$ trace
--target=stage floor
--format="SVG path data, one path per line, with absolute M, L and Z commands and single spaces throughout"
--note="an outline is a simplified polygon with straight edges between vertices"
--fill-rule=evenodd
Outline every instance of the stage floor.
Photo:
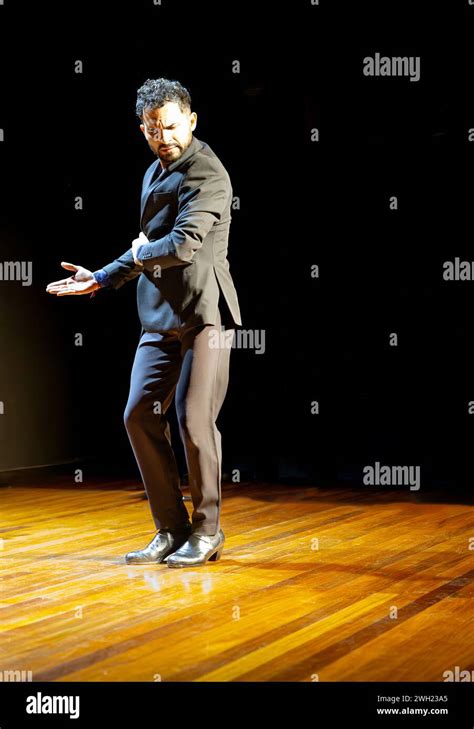
M 76 484 L 58 477 L 47 483 L 0 488 L 1 627 L 0 672 L 23 671 L 34 681 L 425 681 L 442 682 L 453 672 L 474 669 L 474 514 L 472 498 L 458 494 L 412 492 L 402 487 L 329 488 L 255 484 L 224 484 L 221 525 L 227 538 L 221 560 L 197 568 L 171 569 L 163 565 L 134 566 L 124 564 L 125 552 L 146 546 L 155 533 L 147 502 L 133 481 Z

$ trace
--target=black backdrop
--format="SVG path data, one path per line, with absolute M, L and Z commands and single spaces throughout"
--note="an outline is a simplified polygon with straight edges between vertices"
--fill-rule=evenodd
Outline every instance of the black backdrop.
M 473 423 L 467 404 L 474 399 L 472 305 L 474 281 L 443 281 L 443 263 L 456 257 L 472 261 L 472 151 L 467 132 L 474 123 L 472 96 L 474 8 L 467 3 L 324 3 L 238 3 L 128 2 L 117 7 L 104 3 L 44 7 L 6 1 L 0 8 L 0 129 L 0 260 L 32 261 L 34 282 L 26 288 L 17 281 L 0 281 L 0 402 L 0 470 L 77 460 L 102 467 L 106 473 L 135 471 L 122 421 L 132 361 L 140 330 L 135 304 L 136 280 L 121 289 L 87 297 L 54 298 L 45 293 L 46 283 L 61 276 L 61 259 L 96 269 L 126 250 L 138 232 L 140 187 L 143 173 L 153 160 L 134 115 L 136 89 L 149 77 L 177 78 L 190 90 L 198 120 L 195 135 L 213 147 L 229 172 L 240 207 L 234 209 L 228 254 L 242 309 L 243 329 L 265 331 L 265 353 L 234 349 L 228 395 L 220 417 L 226 471 L 239 468 L 243 478 L 348 480 L 358 484 L 365 464 L 420 465 L 422 482 L 452 487 L 470 482 Z M 376 52 L 390 56 L 420 56 L 421 79 L 416 83 L 404 78 L 366 78 L 362 72 L 363 58 Z M 74 210 L 74 197 L 83 197 L 84 210 Z M 398 210 L 389 210 L 389 197 L 398 197 Z M 73 346 L 76 333 L 83 334 L 83 347 Z M 398 334 L 398 346 L 389 346 L 390 333 Z M 75 73 L 76 60 L 83 61 L 83 73 Z M 319 415 L 310 412 L 313 401 L 319 402 Z M 319 142 L 310 140 L 314 128 L 319 129 Z M 313 265 L 319 266 L 319 278 L 310 276 Z

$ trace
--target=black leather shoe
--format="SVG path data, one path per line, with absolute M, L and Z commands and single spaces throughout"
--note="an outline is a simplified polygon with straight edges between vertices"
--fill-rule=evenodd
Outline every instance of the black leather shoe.
M 183 532 L 158 531 L 154 538 L 147 547 L 141 550 L 129 552 L 125 557 L 126 564 L 136 564 L 159 563 L 163 562 L 167 557 L 185 543 L 191 532 L 191 524 L 188 529 Z
M 166 564 L 171 568 L 192 567 L 205 564 L 208 561 L 216 561 L 220 559 L 223 549 L 225 537 L 221 528 L 216 535 L 208 535 L 192 534 L 182 546 L 171 554 L 165 560 Z

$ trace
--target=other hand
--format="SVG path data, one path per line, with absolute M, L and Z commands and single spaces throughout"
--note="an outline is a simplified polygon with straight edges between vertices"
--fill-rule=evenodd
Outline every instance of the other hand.
M 139 246 L 140 246 L 149 242 L 149 240 L 146 235 L 142 232 L 140 232 L 139 237 L 133 240 L 132 245 L 132 252 L 135 264 L 143 267 L 143 263 L 137 258 L 137 253 Z

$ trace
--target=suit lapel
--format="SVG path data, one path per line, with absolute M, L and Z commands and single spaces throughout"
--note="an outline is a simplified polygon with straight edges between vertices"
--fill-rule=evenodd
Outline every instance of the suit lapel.
M 140 224 L 141 224 L 147 201 L 155 182 L 158 180 L 162 173 L 161 163 L 158 158 L 150 167 L 147 171 L 144 178 L 142 187 L 141 202 Z
M 193 136 L 192 141 L 181 157 L 169 165 L 167 169 L 162 168 L 159 158 L 154 162 L 146 172 L 143 182 L 141 200 L 140 228 L 143 229 L 143 218 L 149 197 L 160 181 L 168 174 L 185 162 L 205 145 Z

